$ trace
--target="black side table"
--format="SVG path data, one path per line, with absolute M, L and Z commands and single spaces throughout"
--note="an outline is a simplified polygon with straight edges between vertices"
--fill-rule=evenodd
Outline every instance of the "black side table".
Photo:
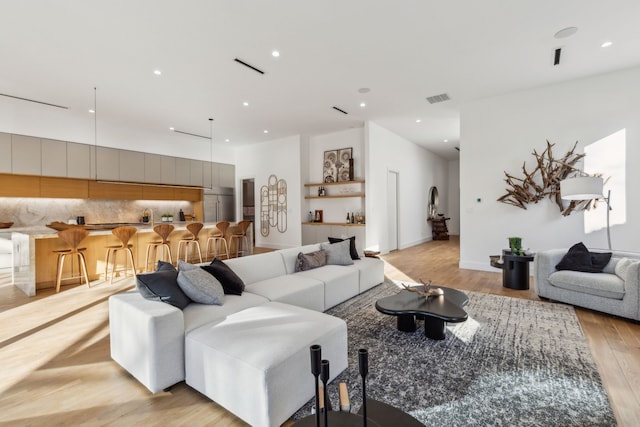
M 529 262 L 533 261 L 535 254 L 519 255 L 512 255 L 510 250 L 502 250 L 502 263 L 498 262 L 495 256 L 491 258 L 491 265 L 494 267 L 503 269 L 503 287 L 518 290 L 529 290 Z

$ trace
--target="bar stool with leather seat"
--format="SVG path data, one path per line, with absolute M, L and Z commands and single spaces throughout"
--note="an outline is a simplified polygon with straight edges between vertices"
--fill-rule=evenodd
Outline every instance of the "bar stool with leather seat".
M 112 283 L 116 272 L 116 261 L 118 252 L 125 251 L 125 267 L 124 269 L 125 277 L 128 270 L 128 261 L 131 261 L 131 267 L 134 277 L 136 273 L 134 258 L 132 249 L 133 245 L 129 243 L 132 236 L 136 234 L 138 228 L 131 226 L 121 226 L 113 229 L 111 233 L 120 240 L 121 244 L 119 245 L 112 245 L 106 246 L 107 250 L 105 260 L 105 281 L 109 276 L 109 259 L 112 263 L 110 283 Z
M 237 258 L 239 253 L 248 253 L 249 248 L 249 244 L 247 236 L 247 230 L 251 223 L 251 221 L 245 220 L 241 220 L 236 226 L 230 227 L 231 234 L 229 243 L 232 248 L 234 240 L 236 241 L 236 256 Z M 241 243 L 243 243 L 242 250 L 240 249 Z
M 211 232 L 207 240 L 206 249 L 206 258 L 209 259 L 209 249 L 213 243 L 213 256 L 218 258 L 218 250 L 219 246 L 223 246 L 227 259 L 229 259 L 229 248 L 225 236 L 230 224 L 228 221 L 222 221 L 216 223 L 215 228 Z
M 145 261 L 145 271 L 154 271 L 157 258 L 157 253 L 159 247 L 162 252 L 160 260 L 165 260 L 168 258 L 168 263 L 173 263 L 172 258 L 170 245 L 169 236 L 174 229 L 174 226 L 170 224 L 160 224 L 153 227 L 154 232 L 160 237 L 161 241 L 152 241 L 147 244 L 147 247 Z M 151 270 L 148 268 L 151 262 Z
M 183 246 L 185 247 L 184 260 L 186 262 L 188 262 L 189 248 L 194 245 L 197 249 L 200 262 L 202 264 L 202 256 L 199 241 L 198 235 L 200 231 L 203 227 L 203 223 L 198 222 L 194 222 L 187 225 L 186 227 L 189 233 L 184 235 L 178 244 L 178 250 L 177 259 L 180 260 L 180 253 Z
M 88 278 L 86 260 L 83 252 L 87 249 L 85 248 L 78 248 L 79 244 L 89 235 L 86 229 L 78 227 L 74 227 L 57 232 L 57 234 L 70 248 L 52 251 L 57 254 L 56 281 L 56 292 L 59 292 L 62 280 L 79 279 L 83 279 L 90 288 L 90 283 Z M 68 255 L 71 255 L 71 277 L 62 278 L 62 274 L 65 260 Z M 79 271 L 77 276 L 73 276 L 73 259 L 75 255 L 77 258 Z

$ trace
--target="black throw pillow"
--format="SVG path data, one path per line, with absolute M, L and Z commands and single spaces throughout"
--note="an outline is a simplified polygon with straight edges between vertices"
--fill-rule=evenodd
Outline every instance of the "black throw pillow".
M 581 242 L 572 246 L 562 259 L 556 266 L 556 270 L 566 270 L 595 273 L 601 272 L 611 258 L 611 253 L 590 253 L 584 244 Z
M 229 267 L 219 259 L 215 258 L 210 265 L 200 267 L 214 276 L 221 284 L 225 294 L 238 295 L 242 295 L 242 293 L 245 289 L 245 285 L 241 278 Z
M 604 268 L 609 262 L 612 256 L 612 252 L 597 253 L 599 252 L 590 252 L 591 261 L 593 272 L 601 272 Z
M 177 271 L 177 270 L 173 265 L 173 264 L 160 260 L 157 263 L 157 267 L 156 271 Z
M 146 299 L 164 302 L 172 305 L 180 309 L 184 309 L 191 301 L 180 288 L 177 281 L 178 271 L 165 270 L 157 271 L 152 273 L 136 274 L 136 286 L 141 295 Z
M 356 236 L 353 236 L 348 238 L 350 241 L 350 255 L 352 260 L 359 260 L 360 258 L 356 248 L 355 243 Z M 331 244 L 340 242 L 346 240 L 346 239 L 332 237 L 328 237 L 328 240 Z

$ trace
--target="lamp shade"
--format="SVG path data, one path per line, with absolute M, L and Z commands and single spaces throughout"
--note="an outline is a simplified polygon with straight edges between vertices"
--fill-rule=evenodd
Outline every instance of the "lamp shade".
M 565 179 L 560 182 L 560 186 L 561 198 L 567 200 L 588 200 L 602 198 L 603 196 L 603 179 L 600 177 L 582 176 Z

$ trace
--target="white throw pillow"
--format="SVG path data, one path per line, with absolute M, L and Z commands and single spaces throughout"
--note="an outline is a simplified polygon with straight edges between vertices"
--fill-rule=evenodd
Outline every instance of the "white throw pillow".
M 331 243 L 321 243 L 321 249 L 327 252 L 327 256 L 326 265 L 350 265 L 354 264 L 350 254 L 350 240 L 345 240 L 340 242 L 329 244 Z
M 615 267 L 615 273 L 618 277 L 624 281 L 626 279 L 628 271 L 632 266 L 640 262 L 640 261 L 627 258 L 621 258 L 617 263 Z
M 182 290 L 192 301 L 203 304 L 214 305 L 223 305 L 224 301 L 224 291 L 222 286 L 218 280 L 211 274 L 199 267 L 192 269 L 179 271 L 177 279 L 178 285 Z

